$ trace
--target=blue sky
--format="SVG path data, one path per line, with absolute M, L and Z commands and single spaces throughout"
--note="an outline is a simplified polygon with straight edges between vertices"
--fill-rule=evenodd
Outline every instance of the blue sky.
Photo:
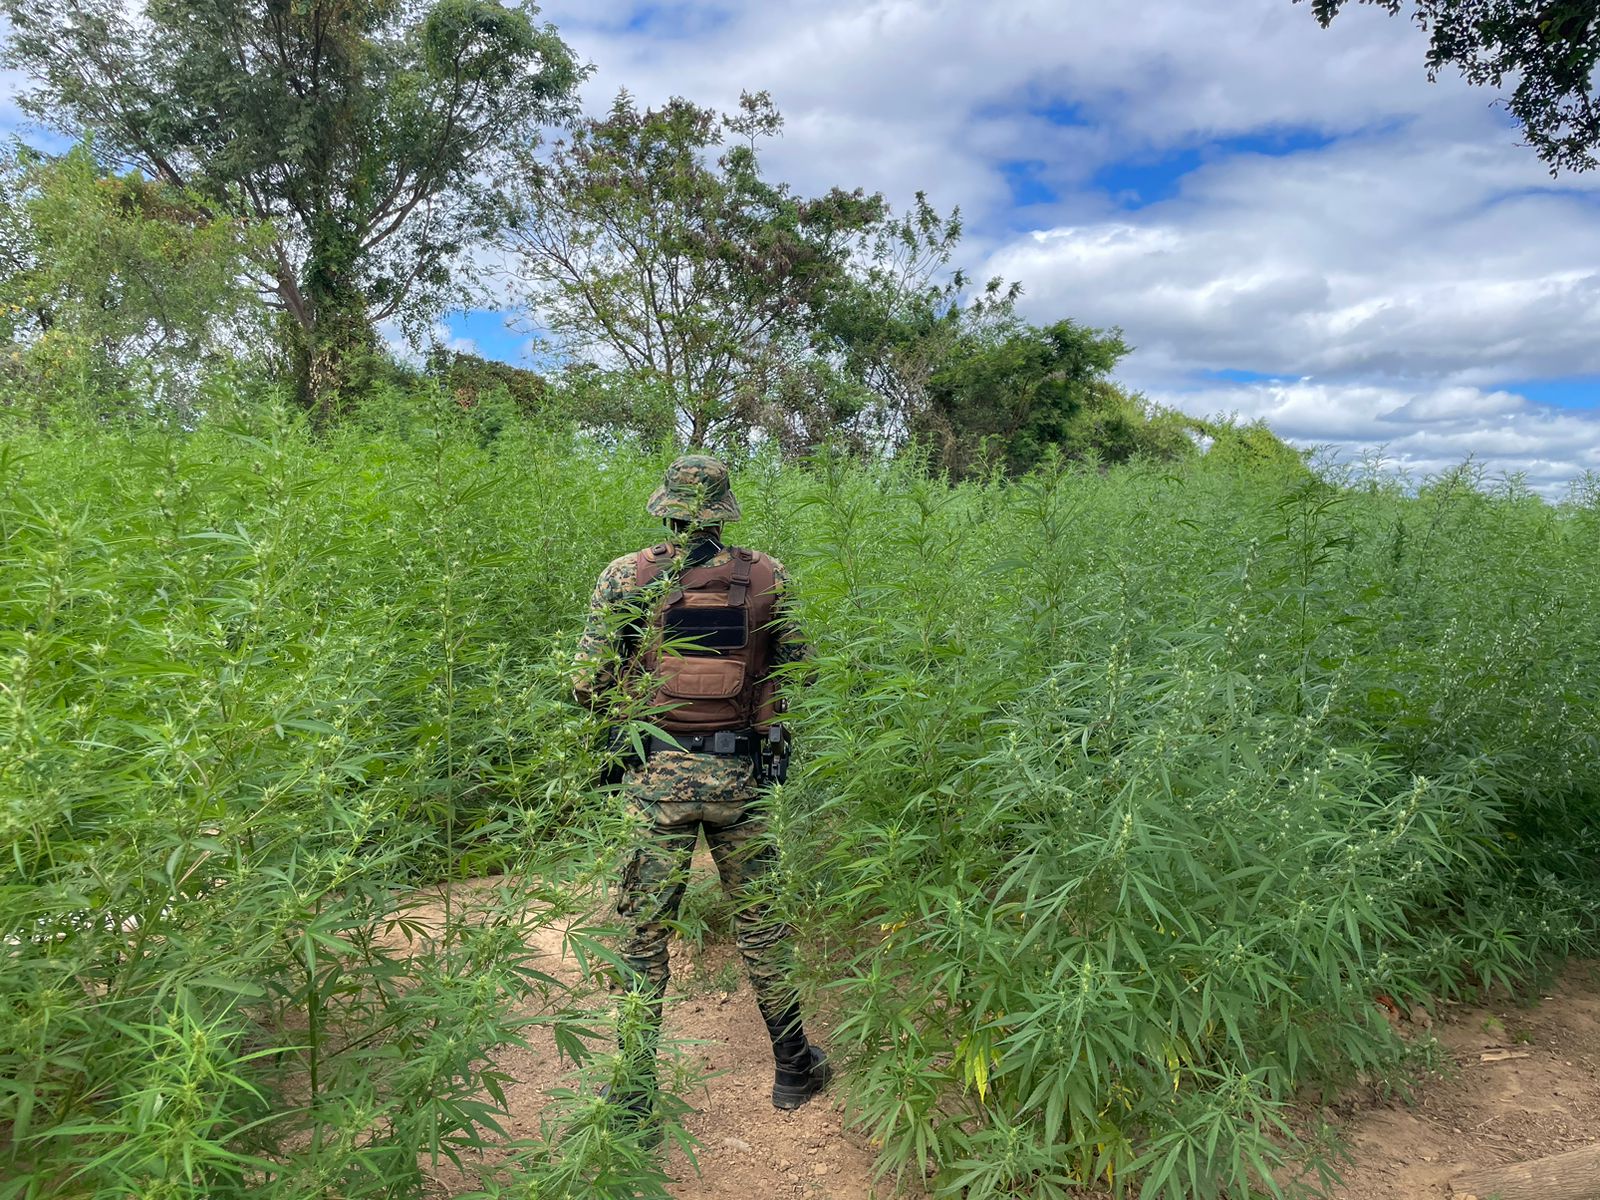
M 1182 181 L 1204 165 L 1246 155 L 1286 158 L 1329 146 L 1338 139 L 1313 129 L 1264 129 L 1253 133 L 1208 140 L 1200 143 L 1161 148 L 1108 161 L 1091 179 L 1091 187 L 1110 196 L 1118 206 L 1131 211 L 1177 197 Z
M 902 209 L 920 188 L 940 210 L 960 206 L 967 233 L 961 261 L 971 274 L 1021 280 L 1025 316 L 1119 327 L 1135 349 L 1118 376 L 1154 400 L 1201 414 L 1263 418 L 1284 436 L 1352 458 L 1376 450 L 1416 478 L 1473 456 L 1494 472 L 1519 472 L 1552 497 L 1583 470 L 1600 470 L 1600 173 L 1552 180 L 1492 100 L 1447 73 L 1436 85 L 1424 78 L 1425 39 L 1408 21 L 1352 5 L 1327 32 L 1291 0 L 993 0 L 815 0 L 810 4 L 549 0 L 542 13 L 596 69 L 584 89 L 585 108 L 600 113 L 623 86 L 648 105 L 678 95 L 731 110 L 741 90 L 768 89 L 787 120 L 783 136 L 763 153 L 768 171 L 809 193 L 839 184 L 879 190 Z M 438 337 L 513 362 L 525 356 L 532 335 L 493 312 L 451 315 Z
M 479 310 L 449 314 L 444 323 L 451 341 L 463 349 L 469 349 L 483 356 L 508 362 L 527 363 L 529 356 L 528 344 L 534 336 L 526 327 L 526 321 L 521 315 L 492 311 Z

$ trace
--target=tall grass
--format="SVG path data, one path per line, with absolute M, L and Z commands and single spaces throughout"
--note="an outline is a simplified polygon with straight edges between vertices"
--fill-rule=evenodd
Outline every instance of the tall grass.
M 818 1001 L 836 1011 L 853 1117 L 881 1147 L 882 1171 L 952 1196 L 1051 1196 L 1094 1182 L 1140 1195 L 1245 1197 L 1320 1165 L 1284 1118 L 1296 1092 L 1391 1068 L 1402 1053 L 1372 1003 L 1534 980 L 1563 954 L 1594 947 L 1600 583 L 1593 501 L 1556 508 L 1458 472 L 1406 497 L 1374 477 L 1327 483 L 1268 467 L 1044 468 L 1026 479 L 946 485 L 907 463 L 871 468 L 827 457 L 803 469 L 760 458 L 742 465 L 740 539 L 785 559 L 817 654 L 793 713 L 802 755 L 775 808 L 784 848 L 781 898 L 809 948 Z M 378 394 L 348 427 L 319 441 L 278 411 L 217 396 L 198 432 L 98 425 L 7 435 L 0 457 L 0 813 L 9 865 L 0 889 L 0 1196 L 412 1196 L 452 1158 L 491 1196 L 661 1195 L 662 1174 L 581 1084 L 566 1091 L 539 1137 L 515 1144 L 504 1135 L 497 1051 L 531 1037 L 585 1059 L 603 1002 L 532 952 L 540 927 L 591 911 L 625 827 L 617 798 L 595 788 L 597 720 L 566 701 L 566 665 L 591 583 L 606 560 L 659 536 L 641 507 L 663 461 L 435 397 Z M 499 881 L 427 900 L 431 884 L 485 874 Z M 604 945 L 579 934 L 570 947 L 603 963 Z
M 564 464 L 554 487 L 536 465 L 558 457 L 535 444 L 493 452 L 452 406 L 434 405 L 388 433 L 354 430 L 321 444 L 268 408 L 186 435 L 141 428 L 10 438 L 0 461 L 0 646 L 4 655 L 0 763 L 8 870 L 0 901 L 6 963 L 0 990 L 0 1196 L 414 1196 L 427 1169 L 497 1141 L 502 1083 L 492 1054 L 548 1023 L 569 1056 L 584 1057 L 590 1010 L 530 950 L 537 928 L 571 915 L 621 821 L 591 794 L 593 723 L 566 705 L 562 636 L 604 551 L 574 535 L 580 525 L 608 533 L 593 509 L 606 487 Z M 425 913 L 416 890 L 437 880 L 505 871 L 505 885 Z
M 1387 1069 L 1401 1051 L 1373 1004 L 1377 994 L 1414 999 L 1536 978 L 1548 963 L 1594 942 L 1600 777 L 1596 515 L 1442 479 L 1411 500 L 1371 479 L 1337 487 L 1301 474 L 1045 470 L 1020 483 L 949 489 L 904 471 L 869 475 L 831 463 L 793 487 L 792 503 L 814 522 L 795 564 L 822 647 L 814 684 L 796 710 L 809 752 L 804 784 L 785 797 L 797 904 L 829 941 L 820 970 L 851 1063 L 855 1117 L 883 1149 L 879 1166 L 897 1177 L 929 1175 L 937 1194 L 1061 1196 L 1096 1180 L 1147 1197 L 1247 1196 L 1326 1168 L 1285 1117 L 1297 1089 Z

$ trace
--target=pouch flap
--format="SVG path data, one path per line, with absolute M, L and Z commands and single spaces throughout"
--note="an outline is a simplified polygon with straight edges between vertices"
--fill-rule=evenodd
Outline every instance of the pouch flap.
M 662 680 L 661 690 L 668 696 L 681 700 L 730 699 L 739 696 L 744 689 L 745 665 L 736 659 L 695 657 L 663 657 L 656 670 Z

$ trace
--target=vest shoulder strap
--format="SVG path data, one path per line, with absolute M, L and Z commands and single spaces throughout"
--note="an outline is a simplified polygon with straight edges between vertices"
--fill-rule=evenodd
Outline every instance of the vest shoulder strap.
M 635 557 L 635 585 L 641 588 L 646 587 L 658 577 L 671 557 L 672 547 L 667 542 L 638 551 Z
M 748 556 L 743 578 L 746 585 L 754 595 L 759 597 L 770 596 L 777 588 L 777 575 L 771 559 L 762 552 L 742 550 L 738 553 Z
M 752 575 L 752 569 L 755 560 L 752 552 L 742 548 L 733 548 L 733 567 L 728 594 L 728 603 L 730 607 L 745 607 L 747 603 Z

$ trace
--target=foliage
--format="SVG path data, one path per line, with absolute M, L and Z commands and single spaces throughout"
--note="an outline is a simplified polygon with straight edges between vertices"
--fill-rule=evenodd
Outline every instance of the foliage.
M 1140 405 L 1109 381 L 1109 372 L 1128 349 L 1119 336 L 1085 328 L 1067 319 L 1040 329 L 1006 315 L 1005 320 L 978 327 L 959 340 L 929 380 L 927 409 L 912 423 L 913 436 L 932 444 L 939 464 L 955 474 L 965 474 L 990 453 L 1011 473 L 1025 473 L 1053 453 L 1120 463 L 1142 453 L 1171 458 L 1195 452 L 1193 444 L 1179 428 L 1163 441 Z
M 962 232 L 958 215 L 940 216 L 921 194 L 912 210 L 898 217 L 859 190 L 803 200 L 761 178 L 755 144 L 781 127 L 766 95 L 746 96 L 739 116 L 722 116 L 681 99 L 643 113 L 624 91 L 606 118 L 589 121 L 544 161 L 530 163 L 509 230 L 509 243 L 533 288 L 527 300 L 572 354 L 588 358 L 569 380 L 595 397 L 591 420 L 618 426 L 650 444 L 708 445 L 727 452 L 767 439 L 794 456 L 830 443 L 870 455 L 916 445 L 932 449 L 932 462 L 959 475 L 995 459 L 1008 470 L 1025 471 L 1051 446 L 1116 462 L 1135 454 L 1181 455 L 1193 449 L 1181 431 L 1150 421 L 1141 404 L 1111 388 L 1107 374 L 1127 349 L 1119 337 L 1063 321 L 1038 329 L 1014 317 L 1018 288 L 993 281 L 975 297 L 964 272 L 947 270 Z
M 104 400 L 124 409 L 145 397 L 163 413 L 187 419 L 205 366 L 248 349 L 259 312 L 240 277 L 245 260 L 262 242 L 261 232 L 232 219 L 209 216 L 180 191 L 137 175 L 108 175 L 95 162 L 89 146 L 81 145 L 54 159 L 19 146 L 0 165 L 0 334 L 10 354 L 4 369 L 7 402 L 45 416 L 71 393 Z
M 1048 461 L 1022 482 L 942 487 L 906 468 L 864 473 L 834 461 L 784 488 L 792 535 L 784 549 L 821 651 L 793 715 L 807 756 L 781 807 L 795 920 L 815 944 L 822 1002 L 838 1014 L 833 1047 L 848 1060 L 853 1119 L 882 1151 L 880 1168 L 949 1196 L 1064 1196 L 1095 1180 L 1144 1197 L 1245 1197 L 1329 1168 L 1287 1125 L 1297 1089 L 1390 1070 L 1400 1051 L 1372 1001 L 1376 992 L 1415 999 L 1540 978 L 1544 962 L 1596 943 L 1599 764 L 1593 655 L 1600 627 L 1591 513 L 1560 514 L 1513 489 L 1489 496 L 1468 477 L 1439 479 L 1413 501 L 1384 486 L 1341 488 L 1274 463 L 1207 458 L 1173 466 L 1086 471 Z
M 0 787 L 8 874 L 0 891 L 0 1196 L 418 1196 L 425 1168 L 498 1143 L 505 1079 L 493 1056 L 531 1036 L 583 1058 L 596 1001 L 556 978 L 539 946 L 540 931 L 591 907 L 625 817 L 589 786 L 597 766 L 592 721 L 564 700 L 566 660 L 552 639 L 578 605 L 604 548 L 574 558 L 566 531 L 581 522 L 603 537 L 611 528 L 592 506 L 607 493 L 527 432 L 496 454 L 448 396 L 423 397 L 407 442 L 356 427 L 321 442 L 270 409 L 190 434 L 89 426 L 8 437 L 0 457 Z M 608 1195 L 662 1194 L 638 1147 L 604 1131 L 517 1170 L 529 1178 L 609 1173 Z M 494 872 L 497 884 L 435 895 L 431 881 Z M 601 965 L 606 951 L 579 933 L 564 942 Z M 563 463 L 560 483 L 518 463 Z
M 881 1169 L 952 1197 L 1057 1197 L 1090 1180 L 1139 1196 L 1244 1198 L 1326 1166 L 1283 1123 L 1295 1093 L 1393 1069 L 1401 1054 L 1372 1001 L 1536 984 L 1561 955 L 1596 951 L 1600 698 L 1600 582 L 1590 490 L 1560 509 L 1461 469 L 1406 494 L 1377 476 L 1327 481 L 1281 462 L 1214 453 L 1173 462 L 1075 463 L 1048 453 L 1028 475 L 943 483 L 909 460 L 870 466 L 826 454 L 805 468 L 753 454 L 735 482 L 746 515 L 737 537 L 786 561 L 816 654 L 792 713 L 801 753 L 773 804 L 784 849 L 778 881 L 832 1025 L 854 1119 L 881 1150 Z M 589 587 L 608 558 L 658 536 L 642 507 L 663 458 L 509 414 L 492 426 L 440 388 L 412 395 L 387 386 L 330 436 L 246 405 L 191 432 L 124 425 L 10 433 L 0 465 L 0 815 L 13 872 L 0 886 L 1 1195 L 419 1196 L 431 1163 L 486 1153 L 480 1196 L 662 1195 L 666 1181 L 593 1087 L 601 1062 L 557 1095 L 540 1134 L 514 1141 L 498 1133 L 497 1050 L 518 1042 L 580 1056 L 604 1004 L 528 948 L 556 944 L 551 924 L 598 906 L 626 823 L 615 796 L 593 789 L 595 718 L 567 702 L 565 668 Z M 566 943 L 603 966 L 605 950 L 585 933 Z M 432 899 L 432 881 L 495 877 Z
M 1305 479 L 1311 477 L 1305 455 L 1280 439 L 1262 419 L 1242 424 L 1236 421 L 1189 419 L 1191 427 L 1212 441 L 1205 454 L 1210 462 L 1235 468 L 1248 473 L 1263 472 Z
M 533 371 L 466 352 L 439 349 L 429 356 L 426 372 L 440 383 L 463 409 L 475 407 L 494 394 L 505 395 L 519 412 L 530 415 L 539 411 L 546 401 L 550 388 L 544 377 Z
M 114 0 L 4 0 L 11 27 L 4 60 L 40 81 L 24 99 L 31 114 L 74 137 L 91 134 L 98 151 L 139 166 L 154 178 L 203 198 L 211 212 L 271 224 L 276 234 L 256 258 L 257 281 L 279 311 L 301 401 L 325 418 L 335 413 L 374 347 L 373 323 L 391 318 L 415 327 L 453 297 L 473 269 L 465 253 L 481 242 L 498 213 L 494 195 L 512 146 L 535 139 L 540 125 L 568 116 L 581 72 L 552 27 L 535 25 L 531 3 L 509 8 L 489 0 L 312 2 L 286 5 L 269 0 L 160 0 L 133 8 Z
M 1455 66 L 1471 84 L 1501 88 L 1509 77 L 1516 82 L 1506 106 L 1522 128 L 1528 142 L 1555 175 L 1561 169 L 1584 171 L 1594 167 L 1600 142 L 1600 93 L 1596 93 L 1595 72 L 1600 60 L 1600 11 L 1591 0 L 1548 0 L 1539 4 L 1521 0 L 1414 0 L 1413 19 L 1431 38 L 1426 62 L 1431 80 L 1446 66 Z M 1311 0 L 1317 19 L 1326 27 L 1347 0 Z M 1404 0 L 1361 0 L 1397 14 L 1405 7 Z
M 934 466 L 953 475 L 984 474 L 993 466 L 1020 475 L 1052 453 L 1119 463 L 1134 457 L 1182 458 L 1195 452 L 1180 417 L 1155 412 L 1111 382 L 1109 373 L 1129 350 L 1118 331 L 1099 331 L 1066 319 L 1035 327 L 1014 313 L 1022 288 L 995 278 L 976 290 L 964 270 L 950 266 L 961 236 L 960 214 L 940 215 L 920 193 L 911 212 L 881 223 L 813 326 L 812 340 L 834 389 L 856 392 L 848 435 L 833 442 L 868 451 L 918 450 Z
M 879 223 L 858 256 L 848 284 L 833 295 L 811 331 L 812 342 L 825 361 L 864 392 L 852 445 L 876 454 L 886 454 L 903 447 L 913 427 L 928 414 L 930 382 L 974 320 L 981 323 L 992 313 L 1008 317 L 1021 288 L 993 278 L 965 306 L 962 299 L 971 282 L 965 271 L 950 267 L 963 232 L 959 211 L 942 216 L 920 191 L 910 211 Z
M 771 390 L 781 387 L 795 365 L 797 331 L 842 275 L 853 236 L 882 215 L 882 199 L 836 189 L 817 199 L 803 199 L 761 177 L 755 144 L 779 131 L 782 122 L 765 93 L 743 96 L 739 115 L 720 115 L 679 98 L 644 112 L 622 91 L 605 118 L 586 121 L 544 162 L 529 162 L 516 196 L 507 239 L 530 289 L 529 303 L 572 353 L 626 373 L 660 391 L 667 406 L 644 405 L 626 415 L 632 428 L 650 442 L 679 438 L 684 445 L 717 447 L 742 440 Z

